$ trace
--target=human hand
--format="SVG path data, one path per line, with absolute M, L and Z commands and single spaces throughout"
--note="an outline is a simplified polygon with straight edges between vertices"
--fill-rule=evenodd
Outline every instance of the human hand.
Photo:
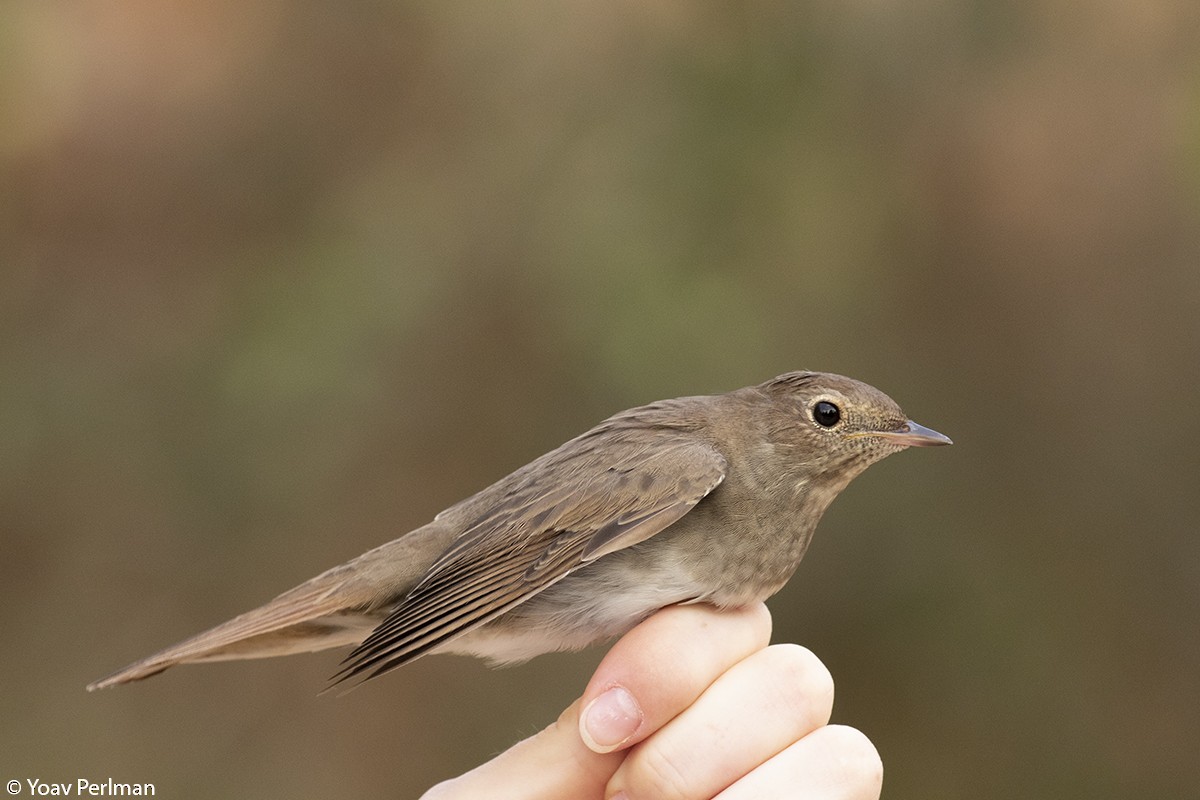
M 621 638 L 601 662 L 580 699 L 567 708 L 553 724 L 472 771 L 432 788 L 422 800 L 467 800 L 471 798 L 538 800 L 639 800 L 650 797 L 671 800 L 767 800 L 784 797 L 811 800 L 875 800 L 881 793 L 882 765 L 873 744 L 855 728 L 829 724 L 834 690 L 829 672 L 809 650 L 793 644 L 768 646 L 772 619 L 760 603 L 744 610 L 720 611 L 705 605 L 667 607 Z

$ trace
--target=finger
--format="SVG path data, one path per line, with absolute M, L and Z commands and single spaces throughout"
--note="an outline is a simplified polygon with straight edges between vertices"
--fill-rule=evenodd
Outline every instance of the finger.
M 625 791 L 630 798 L 656 797 L 666 800 L 707 800 L 828 721 L 832 709 L 833 685 L 829 672 L 810 651 L 797 645 L 775 645 L 752 655 L 737 664 L 711 686 L 693 705 L 628 754 L 608 785 L 607 798 Z
M 435 786 L 422 796 L 422 800 L 472 800 L 483 797 L 493 800 L 560 800 L 564 798 L 600 797 L 604 786 L 623 759 L 623 753 L 597 754 L 586 748 L 578 736 L 580 702 L 576 701 L 552 724 L 534 736 L 520 742 L 490 761 L 459 777 Z
M 770 637 L 771 619 L 766 607 L 761 603 L 741 609 L 720 611 L 708 605 L 673 606 L 659 612 L 626 634 L 608 653 L 595 672 L 582 697 L 580 736 L 593 752 L 606 753 L 641 742 L 690 705 L 720 675 L 747 656 L 767 646 Z
M 761 604 L 744 610 L 720 612 L 708 606 L 674 607 L 661 611 L 626 634 L 604 658 L 580 700 L 569 706 L 554 724 L 470 772 L 434 787 L 421 800 L 465 800 L 484 796 L 498 800 L 559 800 L 564 797 L 598 797 L 624 757 L 624 753 L 595 751 L 584 745 L 579 709 L 589 705 L 596 725 L 612 724 L 611 699 L 639 696 L 647 711 L 635 700 L 637 740 L 652 732 L 694 700 L 718 676 L 746 654 L 766 646 L 770 631 L 770 615 Z M 613 688 L 622 689 L 615 696 L 607 692 Z
M 883 767 L 878 752 L 868 738 L 856 729 L 838 725 L 831 725 L 816 730 L 753 771 L 721 793 L 715 800 L 768 800 L 802 795 L 807 800 L 878 800 L 881 793 Z

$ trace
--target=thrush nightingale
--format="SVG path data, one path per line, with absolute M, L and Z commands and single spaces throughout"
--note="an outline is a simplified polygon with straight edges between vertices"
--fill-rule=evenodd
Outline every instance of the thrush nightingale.
M 180 663 L 264 657 L 354 645 L 333 681 L 363 681 L 434 651 L 477 655 L 498 663 L 518 662 L 549 651 L 579 648 L 621 634 L 665 605 L 702 602 L 725 608 L 758 602 L 776 593 L 796 570 L 822 514 L 837 494 L 870 464 L 907 447 L 951 444 L 950 438 L 910 421 L 894 401 L 874 387 L 839 375 L 793 371 L 763 383 L 723 394 L 666 400 L 621 412 L 437 515 L 431 522 L 295 587 L 262 606 L 128 666 L 88 686 L 91 690 L 144 678 Z

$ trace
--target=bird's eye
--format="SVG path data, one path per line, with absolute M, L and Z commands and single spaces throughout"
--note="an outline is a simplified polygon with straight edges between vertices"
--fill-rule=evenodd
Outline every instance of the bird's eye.
M 816 403 L 812 409 L 813 419 L 820 425 L 827 428 L 831 428 L 837 424 L 840 420 L 840 411 L 837 405 L 828 401 L 823 400 Z

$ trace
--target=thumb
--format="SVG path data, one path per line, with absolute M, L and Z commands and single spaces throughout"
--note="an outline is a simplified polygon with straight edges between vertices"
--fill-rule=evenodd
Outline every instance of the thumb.
M 566 709 L 555 722 L 535 735 L 520 742 L 490 761 L 459 777 L 437 785 L 422 796 L 422 800 L 454 800 L 487 797 L 491 800 L 560 800 L 565 797 L 576 798 L 602 798 L 605 786 L 622 762 L 625 753 L 596 754 L 583 744 L 579 731 L 580 700 L 576 700 Z

